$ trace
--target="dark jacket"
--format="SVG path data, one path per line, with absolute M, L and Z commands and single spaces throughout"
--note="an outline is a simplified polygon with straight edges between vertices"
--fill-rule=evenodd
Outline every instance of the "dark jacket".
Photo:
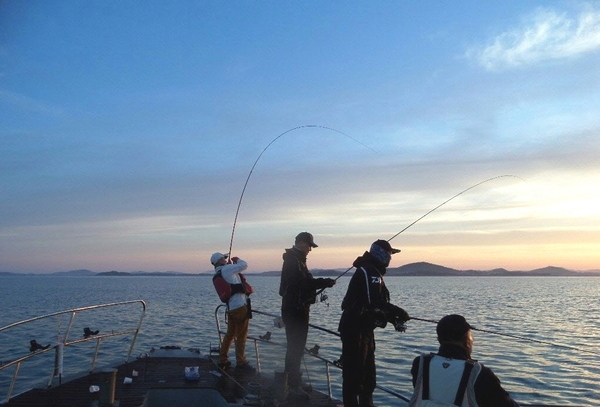
M 390 297 L 389 292 L 384 283 L 383 276 L 386 272 L 386 267 L 373 258 L 369 252 L 365 252 L 362 256 L 358 257 L 353 264 L 356 270 L 350 281 L 346 294 L 342 302 L 342 315 L 338 331 L 351 330 L 373 330 L 376 326 L 383 327 L 385 323 L 390 322 L 395 323 L 397 318 L 406 313 L 400 308 L 390 303 Z
M 474 388 L 477 404 L 481 407 L 514 407 L 518 405 L 501 386 L 500 381 L 494 373 L 488 368 L 481 364 L 482 368 L 475 382 Z M 470 360 L 467 355 L 466 351 L 459 345 L 445 343 L 440 346 L 437 354 L 440 356 L 453 359 Z M 413 362 L 411 370 L 413 385 L 415 387 L 417 378 L 419 366 L 419 357 L 416 357 Z
M 316 290 L 323 288 L 330 287 L 332 280 L 328 278 L 314 278 L 307 268 L 306 261 L 306 254 L 294 247 L 290 249 L 286 249 L 283 255 L 283 263 L 279 293 L 282 298 L 282 311 L 287 312 L 297 312 L 304 313 L 308 312 L 311 304 L 315 303 L 316 299 Z

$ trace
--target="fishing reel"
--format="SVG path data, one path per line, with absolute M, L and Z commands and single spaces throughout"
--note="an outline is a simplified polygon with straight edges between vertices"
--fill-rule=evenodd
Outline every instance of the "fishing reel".
M 322 302 L 326 302 L 326 305 L 329 306 L 329 303 L 325 301 L 329 300 L 328 299 L 328 295 L 323 292 L 320 295 L 319 301 Z

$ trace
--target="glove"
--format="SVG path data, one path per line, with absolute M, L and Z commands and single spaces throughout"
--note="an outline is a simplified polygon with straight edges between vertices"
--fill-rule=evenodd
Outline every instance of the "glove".
M 239 259 L 239 257 L 232 257 L 231 260 L 233 264 L 237 264 L 237 263 Z
M 405 310 L 401 309 L 401 314 L 399 318 L 400 319 L 404 322 L 405 322 L 411 319 L 409 315 Z
M 337 282 L 333 279 L 329 278 L 326 281 L 326 286 L 330 288 L 331 287 L 333 287 L 336 283 Z
M 394 313 L 393 311 L 394 317 L 394 321 L 392 322 L 396 331 L 400 332 L 404 332 L 406 331 L 406 327 L 405 322 L 411 319 L 410 318 L 410 317 L 406 311 L 399 307 L 395 306 L 394 307 Z
M 399 307 L 395 307 L 394 312 L 394 316 L 397 321 L 401 322 L 405 322 L 411 319 L 408 313 L 403 309 Z
M 404 323 L 404 322 L 399 321 L 394 324 L 395 331 L 403 333 L 406 331 L 406 326 Z

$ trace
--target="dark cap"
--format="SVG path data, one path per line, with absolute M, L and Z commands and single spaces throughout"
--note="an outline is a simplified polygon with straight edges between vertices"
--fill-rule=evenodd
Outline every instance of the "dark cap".
M 438 321 L 436 329 L 439 342 L 447 342 L 460 341 L 469 330 L 474 329 L 466 320 L 463 316 L 456 314 L 451 314 L 444 317 Z
M 301 232 L 296 236 L 295 241 L 298 242 L 302 242 L 306 243 L 312 247 L 314 248 L 318 247 L 318 245 L 314 243 L 313 235 L 311 233 L 307 232 Z
M 386 251 L 392 253 L 390 254 L 395 254 L 400 252 L 401 251 L 400 249 L 392 248 L 389 242 L 385 240 L 381 240 L 381 239 L 374 242 L 373 245 L 376 245 L 382 248 Z

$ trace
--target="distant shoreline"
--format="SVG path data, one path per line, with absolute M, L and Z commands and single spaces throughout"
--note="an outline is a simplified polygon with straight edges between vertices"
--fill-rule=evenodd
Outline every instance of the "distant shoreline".
M 425 262 L 407 264 L 394 268 L 389 268 L 386 274 L 387 277 L 397 276 L 412 277 L 490 277 L 546 277 L 550 276 L 561 277 L 581 277 L 600 276 L 600 270 L 577 271 L 559 267 L 552 266 L 526 271 L 511 271 L 501 268 L 489 270 L 459 270 Z M 96 272 L 86 269 L 81 269 L 61 272 L 47 273 L 26 273 L 0 272 L 0 276 L 114 276 L 131 277 L 142 276 L 146 277 L 199 276 L 212 276 L 212 271 L 206 271 L 195 273 L 188 273 L 172 271 L 160 272 L 149 272 L 145 271 L 127 272 L 116 271 Z M 353 275 L 353 270 L 348 271 L 336 269 L 314 269 L 310 272 L 316 277 L 340 277 L 343 273 L 345 278 Z M 247 273 L 248 275 L 261 276 L 269 276 L 280 277 L 280 271 L 267 271 L 263 272 Z

